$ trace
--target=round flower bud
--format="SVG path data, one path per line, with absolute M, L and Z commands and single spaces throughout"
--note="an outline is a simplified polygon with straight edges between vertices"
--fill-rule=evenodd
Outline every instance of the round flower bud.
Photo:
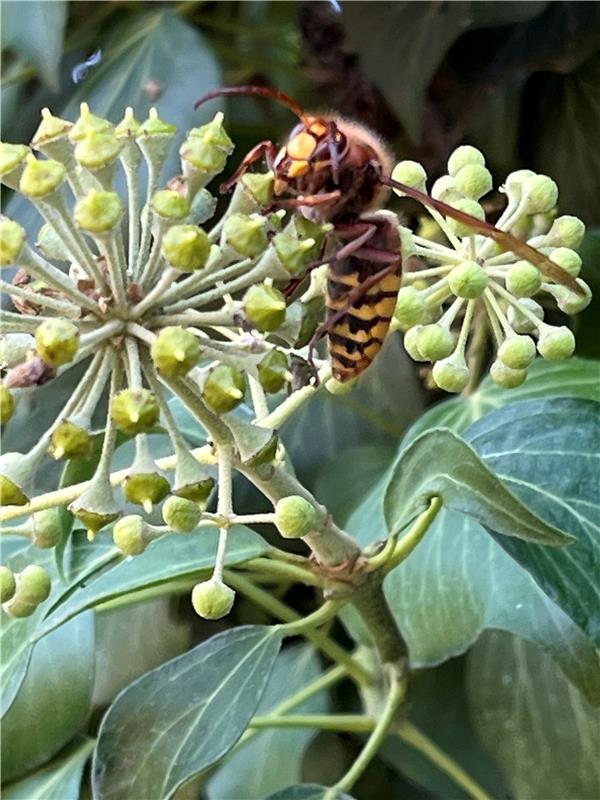
M 207 620 L 215 620 L 220 619 L 228 614 L 232 609 L 235 597 L 235 592 L 223 583 L 214 579 L 199 583 L 192 589 L 192 602 L 194 609 L 199 616 Z
M 289 377 L 289 368 L 287 356 L 281 350 L 273 349 L 267 353 L 257 367 L 259 380 L 263 389 L 268 393 L 273 394 L 279 392 L 284 386 Z
M 141 123 L 137 136 L 138 140 L 149 137 L 171 137 L 175 134 L 177 130 L 175 126 L 162 120 L 159 116 L 156 108 L 152 107 L 149 112 L 148 118 Z
M 449 286 L 455 296 L 468 299 L 480 298 L 488 284 L 488 274 L 481 266 L 474 261 L 465 261 L 452 269 L 448 276 Z
M 416 339 L 416 344 L 418 351 L 422 356 L 424 360 L 428 360 L 434 362 L 445 358 L 451 354 L 454 348 L 454 337 L 452 333 L 442 325 L 438 324 L 424 325 L 420 330 Z
M 254 257 L 259 255 L 267 248 L 268 242 L 266 227 L 266 220 L 262 217 L 236 213 L 231 215 L 225 220 L 224 231 L 225 239 L 236 251 L 245 257 Z
M 561 267 L 573 277 L 577 277 L 580 272 L 582 264 L 582 258 L 573 250 L 566 247 L 557 247 L 550 255 L 550 259 Z
M 48 549 L 54 547 L 61 541 L 63 533 L 60 510 L 57 507 L 36 512 L 32 518 L 32 538 L 33 544 L 42 549 Z
M 220 172 L 224 169 L 227 159 L 227 153 L 217 146 L 198 137 L 189 136 L 182 144 L 179 152 L 183 162 L 199 172 L 207 174 L 215 174 Z
M 63 458 L 79 458 L 84 457 L 89 453 L 92 443 L 92 439 L 89 431 L 79 425 L 68 420 L 63 420 L 52 433 L 49 451 L 52 457 L 56 460 Z
M 101 169 L 113 163 L 118 156 L 123 146 L 123 142 L 117 138 L 115 134 L 112 130 L 102 131 L 98 131 L 91 129 L 86 132 L 84 137 L 76 145 L 74 153 L 76 159 L 79 164 L 88 169 L 93 171 Z
M 250 324 L 258 330 L 264 332 L 271 332 L 276 330 L 285 322 L 286 310 L 286 303 L 284 295 L 277 289 L 267 284 L 258 284 L 250 287 L 245 294 L 243 301 L 243 307 L 246 318 Z
M 111 131 L 113 127 L 111 123 L 107 120 L 91 113 L 87 103 L 80 103 L 80 116 L 69 132 L 69 139 L 73 142 L 77 142 L 82 141 L 89 130 L 93 130 L 99 132 Z
M 69 262 L 71 258 L 62 239 L 52 227 L 52 226 L 45 222 L 39 229 L 36 242 L 36 246 L 44 255 L 53 260 Z
M 177 225 L 170 228 L 163 237 L 161 245 L 161 251 L 168 263 L 173 267 L 185 272 L 190 272 L 204 267 L 209 257 L 211 246 L 210 241 L 205 231 L 193 225 Z
M 29 197 L 36 198 L 42 198 L 52 193 L 60 187 L 66 178 L 66 170 L 63 164 L 57 161 L 49 159 L 45 160 L 38 160 L 31 153 L 26 160 L 26 165 L 20 179 L 19 186 L 21 193 Z
M 471 163 L 461 168 L 454 176 L 455 186 L 456 190 L 468 197 L 477 200 L 489 192 L 493 187 L 492 175 L 487 168 L 479 164 L 475 164 Z
M 131 556 L 140 555 L 146 548 L 147 542 L 144 535 L 146 524 L 141 516 L 137 515 L 127 515 L 116 522 L 113 528 L 113 540 L 115 544 L 124 555 Z
M 425 361 L 427 360 L 420 351 L 418 347 L 418 338 L 424 326 L 422 325 L 418 325 L 409 329 L 404 336 L 404 348 L 411 358 L 415 361 Z
M 196 528 L 200 520 L 202 512 L 198 504 L 182 497 L 174 496 L 170 496 L 163 505 L 162 512 L 163 520 L 173 531 L 181 533 L 190 533 Z
M 535 294 L 540 290 L 542 282 L 540 271 L 532 264 L 524 260 L 520 260 L 511 266 L 506 275 L 506 289 L 517 298 L 530 297 Z
M 70 131 L 73 126 L 71 122 L 64 120 L 53 115 L 48 108 L 43 108 L 41 112 L 42 120 L 33 137 L 31 143 L 34 148 L 41 149 L 46 145 L 63 137 Z
M 415 161 L 409 160 L 403 160 L 396 165 L 393 170 L 391 175 L 392 179 L 423 191 L 426 185 L 427 175 L 425 170 L 421 164 Z M 393 189 L 399 196 L 403 196 L 403 193 L 397 189 Z
M 111 416 L 116 426 L 125 433 L 132 436 L 149 431 L 157 424 L 159 417 L 159 406 L 154 395 L 148 389 L 125 389 L 118 393 L 113 400 L 111 408 Z
M 548 360 L 563 360 L 570 357 L 573 353 L 575 348 L 575 338 L 570 329 L 565 326 L 555 327 L 546 326 L 542 331 L 539 338 L 537 347 L 540 354 L 544 358 Z
M 179 220 L 185 217 L 190 211 L 190 206 L 188 200 L 177 192 L 172 190 L 161 190 L 154 193 L 152 197 L 151 204 L 152 210 L 160 217 L 167 220 Z
M 44 568 L 38 565 L 30 564 L 18 575 L 17 586 L 17 593 L 19 599 L 37 606 L 48 598 L 51 590 L 51 583 L 50 576 Z
M 505 190 L 511 199 L 516 200 L 520 200 L 522 193 L 522 187 L 524 182 L 531 177 L 535 177 L 536 173 L 529 169 L 515 170 L 507 176 L 505 183 Z
M 302 497 L 297 495 L 293 495 L 280 499 L 277 503 L 275 509 L 275 524 L 282 537 L 287 538 L 299 538 L 307 535 L 316 528 L 317 516 L 317 511 L 312 504 Z
M 134 473 L 129 475 L 125 480 L 123 488 L 124 495 L 128 502 L 142 506 L 147 513 L 151 513 L 154 505 L 161 502 L 167 495 L 171 489 L 168 481 L 164 476 L 157 472 L 149 473 Z
M 245 390 L 245 379 L 243 373 L 238 369 L 227 364 L 220 364 L 211 370 L 204 383 L 202 391 L 203 399 L 215 413 L 226 413 L 232 410 L 242 402 Z
M 555 182 L 549 177 L 542 175 L 536 175 L 526 178 L 521 187 L 522 201 L 528 214 L 546 213 L 552 210 L 556 205 L 558 198 L 558 188 Z
M 476 201 L 469 198 L 464 198 L 450 203 L 453 207 L 483 221 L 485 220 L 485 211 Z M 474 229 L 467 224 L 448 217 L 446 220 L 448 226 L 457 237 L 463 237 L 471 235 L 475 233 Z
M 585 224 L 575 216 L 564 215 L 555 219 L 546 237 L 549 245 L 554 246 L 562 246 L 572 248 L 578 248 L 582 241 L 585 233 Z
M 8 602 L 14 596 L 16 588 L 16 583 L 14 573 L 7 566 L 0 566 L 0 603 Z
M 469 383 L 470 375 L 469 369 L 463 361 L 458 360 L 453 356 L 438 361 L 433 365 L 432 374 L 434 381 L 439 388 L 447 392 L 456 393 L 462 392 Z
M 217 112 L 211 121 L 199 127 L 190 130 L 188 135 L 192 138 L 199 138 L 219 148 L 228 154 L 234 151 L 234 144 L 225 129 L 223 124 L 224 116 L 223 112 Z
M 16 222 L 6 218 L 0 220 L 0 266 L 9 266 L 15 263 L 20 255 L 26 240 L 26 234 L 24 228 Z
M 15 401 L 13 396 L 9 389 L 2 384 L 0 384 L 0 424 L 7 424 L 13 415 L 16 407 Z
M 538 328 L 532 320 L 516 308 L 511 304 L 508 308 L 508 320 L 512 328 L 519 334 L 527 334 L 535 332 Z M 544 312 L 542 306 L 535 301 L 529 298 L 524 298 L 519 300 L 519 306 L 527 310 L 541 321 L 544 317 Z
M 535 342 L 528 336 L 522 335 L 508 337 L 500 346 L 498 350 L 498 357 L 503 364 L 508 367 L 515 370 L 522 370 L 527 368 L 535 358 L 536 352 Z
M 452 202 L 461 198 L 461 194 L 456 190 L 455 180 L 451 175 L 444 175 L 437 179 L 434 183 L 431 189 L 431 196 L 436 199 L 447 202 Z
M 10 173 L 22 164 L 26 157 L 31 151 L 27 146 L 20 144 L 13 144 L 0 142 L 0 177 Z
M 472 165 L 485 166 L 485 159 L 482 153 L 476 148 L 470 145 L 462 145 L 455 149 L 449 158 L 447 164 L 449 175 L 454 176 L 465 166 Z
M 592 294 L 588 285 L 582 279 L 576 279 L 579 286 L 584 290 L 585 294 L 581 295 L 577 294 L 566 287 L 567 286 L 558 285 L 554 287 L 552 292 L 557 302 L 559 309 L 567 314 L 573 315 L 582 312 L 590 303 L 592 298 Z
M 274 175 L 272 171 L 265 173 L 247 173 L 242 177 L 241 182 L 254 198 L 260 206 L 269 206 L 272 202 L 273 197 Z
M 101 234 L 109 231 L 116 227 L 122 218 L 124 211 L 122 202 L 118 194 L 106 191 L 90 190 L 88 194 L 76 203 L 73 212 L 73 217 L 80 228 L 93 234 Z
M 168 377 L 183 376 L 199 362 L 202 351 L 197 337 L 188 330 L 181 327 L 172 326 L 161 329 L 151 347 L 151 356 L 154 363 L 160 373 Z
M 424 322 L 427 316 L 427 311 L 425 301 L 422 292 L 412 286 L 405 286 L 400 289 L 397 300 L 394 312 L 394 317 L 398 323 L 400 329 L 406 331 L 416 325 Z
M 14 505 L 19 506 L 27 504 L 29 499 L 23 486 L 24 482 L 22 476 L 24 455 L 17 452 L 5 452 L 0 457 L 0 506 Z
M 304 270 L 315 254 L 316 239 L 310 237 L 305 239 L 299 239 L 288 233 L 283 232 L 276 234 L 273 238 L 272 243 L 278 258 L 280 262 L 292 276 Z
M 132 107 L 127 107 L 125 111 L 124 116 L 120 123 L 115 127 L 115 134 L 118 139 L 127 139 L 132 136 L 135 136 L 139 130 L 140 126 L 139 121 L 135 118 Z
M 527 371 L 524 369 L 513 369 L 507 366 L 501 360 L 496 360 L 492 365 L 490 369 L 490 377 L 500 387 L 509 389 L 518 387 L 524 382 L 527 376 Z
M 60 317 L 43 321 L 36 330 L 35 336 L 37 353 L 44 362 L 50 366 L 57 367 L 72 361 L 76 354 L 79 346 L 79 331 L 73 323 Z

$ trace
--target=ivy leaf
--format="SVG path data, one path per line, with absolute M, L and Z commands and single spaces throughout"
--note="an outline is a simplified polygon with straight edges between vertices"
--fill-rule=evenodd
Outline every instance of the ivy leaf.
M 132 797 L 160 797 L 168 800 L 181 785 L 214 763 L 231 749 L 246 728 L 262 696 L 281 645 L 281 634 L 277 628 L 256 625 L 235 628 L 217 635 L 185 654 L 148 673 L 125 689 L 116 699 L 103 719 L 94 756 L 93 773 L 93 796 L 105 800 L 127 800 Z
M 93 748 L 92 740 L 80 740 L 69 746 L 66 751 L 47 765 L 17 782 L 3 788 L 3 800 L 79 800 L 82 775 L 87 760 Z
M 327 787 L 315 784 L 299 784 L 288 787 L 269 796 L 266 800 L 324 800 L 328 790 Z M 336 794 L 336 800 L 354 800 L 353 797 L 346 793 Z
M 393 469 L 384 497 L 384 513 L 389 533 L 396 533 L 424 508 L 431 497 L 437 495 L 442 497 L 445 508 L 463 513 L 500 534 L 550 546 L 562 546 L 574 541 L 570 535 L 548 524 L 534 514 L 512 494 L 466 442 L 448 429 L 435 429 L 422 434 L 401 453 Z
M 596 579 L 600 555 L 600 483 L 598 479 L 600 452 L 600 405 L 592 401 L 558 398 L 554 399 L 524 401 L 497 411 L 481 420 L 466 431 L 465 437 L 504 483 L 534 512 L 540 514 L 551 523 L 576 536 L 576 543 L 560 552 L 515 541 L 506 542 L 504 537 L 497 538 L 507 552 L 532 574 L 536 583 L 600 646 L 600 588 Z
M 474 726 L 485 748 L 495 755 L 515 798 L 526 798 L 596 800 L 600 793 L 600 717 L 597 709 L 593 709 L 556 668 L 552 660 L 526 641 L 499 631 L 489 631 L 479 640 L 468 656 L 467 690 L 470 697 L 470 712 Z

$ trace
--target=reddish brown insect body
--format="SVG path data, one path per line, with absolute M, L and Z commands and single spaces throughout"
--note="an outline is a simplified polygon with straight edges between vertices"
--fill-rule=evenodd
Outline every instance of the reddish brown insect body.
M 324 336 L 328 336 L 333 376 L 343 382 L 354 378 L 367 368 L 380 350 L 389 327 L 401 281 L 402 264 L 397 226 L 384 212 L 372 213 L 381 207 L 391 187 L 471 227 L 473 231 L 490 237 L 508 251 L 513 251 L 539 267 L 542 273 L 580 294 L 583 290 L 568 273 L 537 250 L 507 233 L 389 177 L 393 162 L 391 154 L 376 135 L 363 126 L 338 117 L 308 114 L 291 98 L 275 89 L 253 86 L 226 87 L 206 95 L 197 102 L 195 108 L 212 98 L 224 95 L 256 95 L 273 98 L 289 107 L 300 120 L 290 134 L 286 144 L 279 149 L 270 141 L 261 142 L 248 153 L 226 187 L 233 185 L 250 166 L 264 155 L 275 176 L 274 191 L 276 208 L 297 208 L 306 218 L 334 224 L 334 236 L 339 246 L 327 257 L 330 268 L 327 292 L 328 320 L 317 330 L 312 345 Z

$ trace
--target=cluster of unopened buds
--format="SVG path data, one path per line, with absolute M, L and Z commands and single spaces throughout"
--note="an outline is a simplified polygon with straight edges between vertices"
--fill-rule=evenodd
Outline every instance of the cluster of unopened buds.
M 555 303 L 564 314 L 573 315 L 587 307 L 591 299 L 590 289 L 579 276 L 582 262 L 576 251 L 585 233 L 584 222 L 572 216 L 553 217 L 558 199 L 558 188 L 551 178 L 525 169 L 510 173 L 500 191 L 507 196 L 507 205 L 494 226 L 525 240 L 575 278 L 582 291 L 579 295 L 567 287 L 550 281 L 537 267 L 511 252 L 503 252 L 493 240 L 473 233 L 467 226 L 427 209 L 432 218 L 432 238 L 416 235 L 405 237 L 407 254 L 419 257 L 424 268 L 405 273 L 395 312 L 395 326 L 405 332 L 404 346 L 414 361 L 433 362 L 432 377 L 438 387 L 449 392 L 462 392 L 471 380 L 466 350 L 472 330 L 487 324 L 492 331 L 497 356 L 490 369 L 490 376 L 500 387 L 515 388 L 525 381 L 528 368 L 538 353 L 547 360 L 561 360 L 573 355 L 575 338 L 567 326 L 550 324 L 543 319 L 549 302 Z M 431 196 L 482 220 L 487 217 L 480 200 L 493 189 L 492 178 L 481 151 L 466 145 L 455 149 L 448 162 L 448 174 L 437 179 L 431 188 Z M 392 176 L 397 180 L 421 190 L 426 191 L 426 172 L 418 162 L 405 161 L 398 164 Z M 435 227 L 443 236 L 444 242 L 435 241 Z
M 46 461 L 86 458 L 97 440 L 102 444 L 95 474 L 68 508 L 93 539 L 98 531 L 112 524 L 114 541 L 126 556 L 138 555 L 157 537 L 214 525 L 221 533 L 213 577 L 195 586 L 192 602 L 200 615 L 215 619 L 229 612 L 235 593 L 221 581 L 227 527 L 237 520 L 231 505 L 231 465 L 268 470 L 286 459 L 275 429 L 290 415 L 316 368 L 322 386 L 337 391 L 326 361 L 307 362 L 307 346 L 323 316 L 326 265 L 313 270 L 308 290 L 292 303 L 281 290 L 321 257 L 325 238 L 333 226 L 311 222 L 298 212 L 272 211 L 274 175 L 269 172 L 243 175 L 218 223 L 204 228 L 215 212 L 216 200 L 205 187 L 222 171 L 233 148 L 219 112 L 209 124 L 190 130 L 180 148 L 181 172 L 164 187 L 160 177 L 176 132 L 152 110 L 146 122 L 137 123 L 130 108 L 117 126 L 93 114 L 84 103 L 74 124 L 45 112 L 31 145 L 0 145 L 0 181 L 29 199 L 44 220 L 33 248 L 22 225 L 6 217 L 0 218 L 0 266 L 15 273 L 0 284 L 18 310 L 4 312 L 1 350 L 0 420 L 5 425 L 30 392 L 81 363 L 85 368 L 79 383 L 52 424 L 28 453 L 8 452 L 0 457 L 0 506 L 14 506 L 30 519 L 17 529 L 39 547 L 55 547 L 61 538 L 59 508 L 30 508 L 37 476 Z M 537 348 L 545 358 L 565 358 L 575 346 L 569 329 L 544 323 L 543 307 L 531 298 L 541 292 L 554 297 L 562 311 L 575 314 L 588 302 L 561 286 L 546 282 L 535 267 L 495 250 L 495 244 L 432 212 L 450 244 L 440 244 L 401 228 L 404 259 L 417 255 L 427 262 L 422 270 L 408 273 L 398 299 L 394 323 L 405 332 L 405 345 L 412 358 L 433 361 L 433 378 L 442 389 L 461 392 L 470 378 L 464 352 L 471 328 L 485 310 L 498 343 L 498 356 L 491 377 L 505 387 L 521 383 Z M 449 160 L 449 174 L 435 183 L 432 194 L 481 218 L 484 213 L 477 200 L 492 188 L 480 152 L 463 146 Z M 505 187 L 509 205 L 497 224 L 512 231 L 526 219 L 534 224 L 556 206 L 556 187 L 550 179 L 524 171 L 510 175 Z M 32 564 L 17 575 L 1 567 L 1 599 L 4 610 L 16 617 L 30 615 L 51 591 L 47 573 Z M 582 264 L 574 251 L 584 234 L 580 220 L 561 216 L 543 233 L 529 240 L 574 276 Z M 285 537 L 304 536 L 318 524 L 319 509 L 297 495 L 279 500 L 268 519 Z M 209 443 L 198 458 L 178 427 L 172 398 L 182 401 L 209 432 Z M 174 476 L 170 479 L 153 457 L 147 436 L 156 430 L 166 431 L 172 444 Z M 135 456 L 130 466 L 116 477 L 111 470 L 115 449 L 124 438 L 134 438 Z M 423 189 L 426 173 L 413 162 L 402 162 L 394 177 Z M 222 427 L 234 446 L 228 454 L 211 440 Z M 206 511 L 215 483 L 215 465 L 219 486 L 216 514 Z M 163 524 L 152 524 L 147 518 L 160 503 Z M 125 179 L 126 199 L 115 190 L 117 177 Z M 107 393 L 109 407 L 100 425 L 96 424 Z M 139 199 L 143 180 L 147 186 L 143 204 Z M 452 325 L 462 318 L 456 340 Z

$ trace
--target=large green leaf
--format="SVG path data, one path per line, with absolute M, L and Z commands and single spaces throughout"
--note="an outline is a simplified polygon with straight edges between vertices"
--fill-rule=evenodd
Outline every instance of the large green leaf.
M 249 742 L 230 753 L 214 776 L 209 780 L 206 789 L 209 800 L 236 800 L 242 796 L 245 800 L 261 800 L 272 793 L 300 780 L 304 751 L 317 731 L 304 728 L 285 730 L 274 728 L 261 731 Z M 281 702 L 320 676 L 321 669 L 318 657 L 310 645 L 296 645 L 283 650 L 278 657 L 264 695 L 257 709 L 256 714 L 268 714 Z M 294 713 L 307 714 L 324 714 L 328 709 L 327 694 L 323 692 L 312 697 L 294 709 Z
M 389 533 L 396 533 L 424 508 L 431 497 L 437 495 L 441 497 L 446 509 L 462 512 L 497 533 L 541 544 L 559 546 L 568 544 L 573 538 L 547 523 L 534 514 L 509 491 L 477 454 L 465 441 L 448 429 L 435 429 L 423 433 L 401 453 L 393 468 L 384 498 L 384 513 Z
M 79 800 L 81 780 L 85 764 L 93 748 L 92 740 L 81 740 L 73 743 L 58 757 L 49 764 L 17 782 L 3 788 L 3 800 Z
M 539 586 L 600 646 L 600 589 L 597 578 L 600 561 L 600 404 L 592 401 L 558 398 L 554 399 L 524 401 L 499 410 L 485 417 L 465 432 L 465 437 L 503 481 L 531 510 L 577 538 L 576 543 L 560 552 L 553 549 L 531 546 L 524 542 L 499 540 L 509 553 L 532 574 Z
M 266 800 L 324 800 L 327 792 L 327 787 L 322 786 L 315 784 L 299 784 L 290 786 L 269 796 Z M 348 793 L 341 793 L 336 795 L 336 800 L 354 800 Z
M 473 723 L 484 745 L 497 759 L 511 788 L 511 795 L 522 800 L 564 800 L 571 797 L 580 800 L 596 800 L 600 794 L 600 716 L 559 672 L 552 661 L 534 646 L 517 637 L 495 631 L 486 633 L 469 654 L 468 688 Z
M 117 697 L 102 722 L 94 758 L 93 775 L 94 796 L 99 800 L 128 800 L 132 797 L 159 797 L 165 800 L 172 797 L 177 788 L 222 757 L 236 742 L 247 726 L 262 696 L 281 645 L 281 635 L 276 627 L 246 626 L 226 631 L 201 644 L 186 654 L 165 664 L 134 682 Z
M 47 2 L 40 0 L 19 1 L 5 0 L 2 7 L 2 48 L 8 47 L 20 55 L 24 60 L 33 64 L 37 69 L 40 78 L 54 90 L 58 89 L 59 76 L 58 71 L 61 58 L 64 33 L 67 16 L 67 3 L 62 0 Z
M 440 402 L 427 411 L 409 430 L 403 441 L 406 445 L 424 431 L 434 427 L 447 427 L 459 433 L 463 431 L 471 424 L 489 412 L 519 400 L 556 396 L 561 397 L 577 397 L 600 401 L 600 361 L 573 358 L 565 361 L 550 362 L 539 359 L 532 364 L 526 382 L 518 388 L 510 390 L 498 387 L 488 376 L 474 393 L 466 397 L 453 398 Z
M 123 595 L 131 594 L 133 598 L 135 592 L 178 578 L 192 577 L 203 570 L 211 570 L 215 560 L 218 534 L 215 528 L 197 530 L 195 534 L 166 536 L 151 544 L 145 552 L 138 556 L 123 559 L 111 569 L 103 572 L 56 607 L 39 628 L 36 634 L 38 638 L 48 633 L 82 611 Z M 232 565 L 263 554 L 267 548 L 267 544 L 260 536 L 244 526 L 234 526 L 230 531 L 225 564 Z
M 14 779 L 44 763 L 59 751 L 75 734 L 88 714 L 94 681 L 94 614 L 90 612 L 80 616 L 35 645 L 28 671 L 15 700 L 3 719 L 1 743 L 3 780 Z

